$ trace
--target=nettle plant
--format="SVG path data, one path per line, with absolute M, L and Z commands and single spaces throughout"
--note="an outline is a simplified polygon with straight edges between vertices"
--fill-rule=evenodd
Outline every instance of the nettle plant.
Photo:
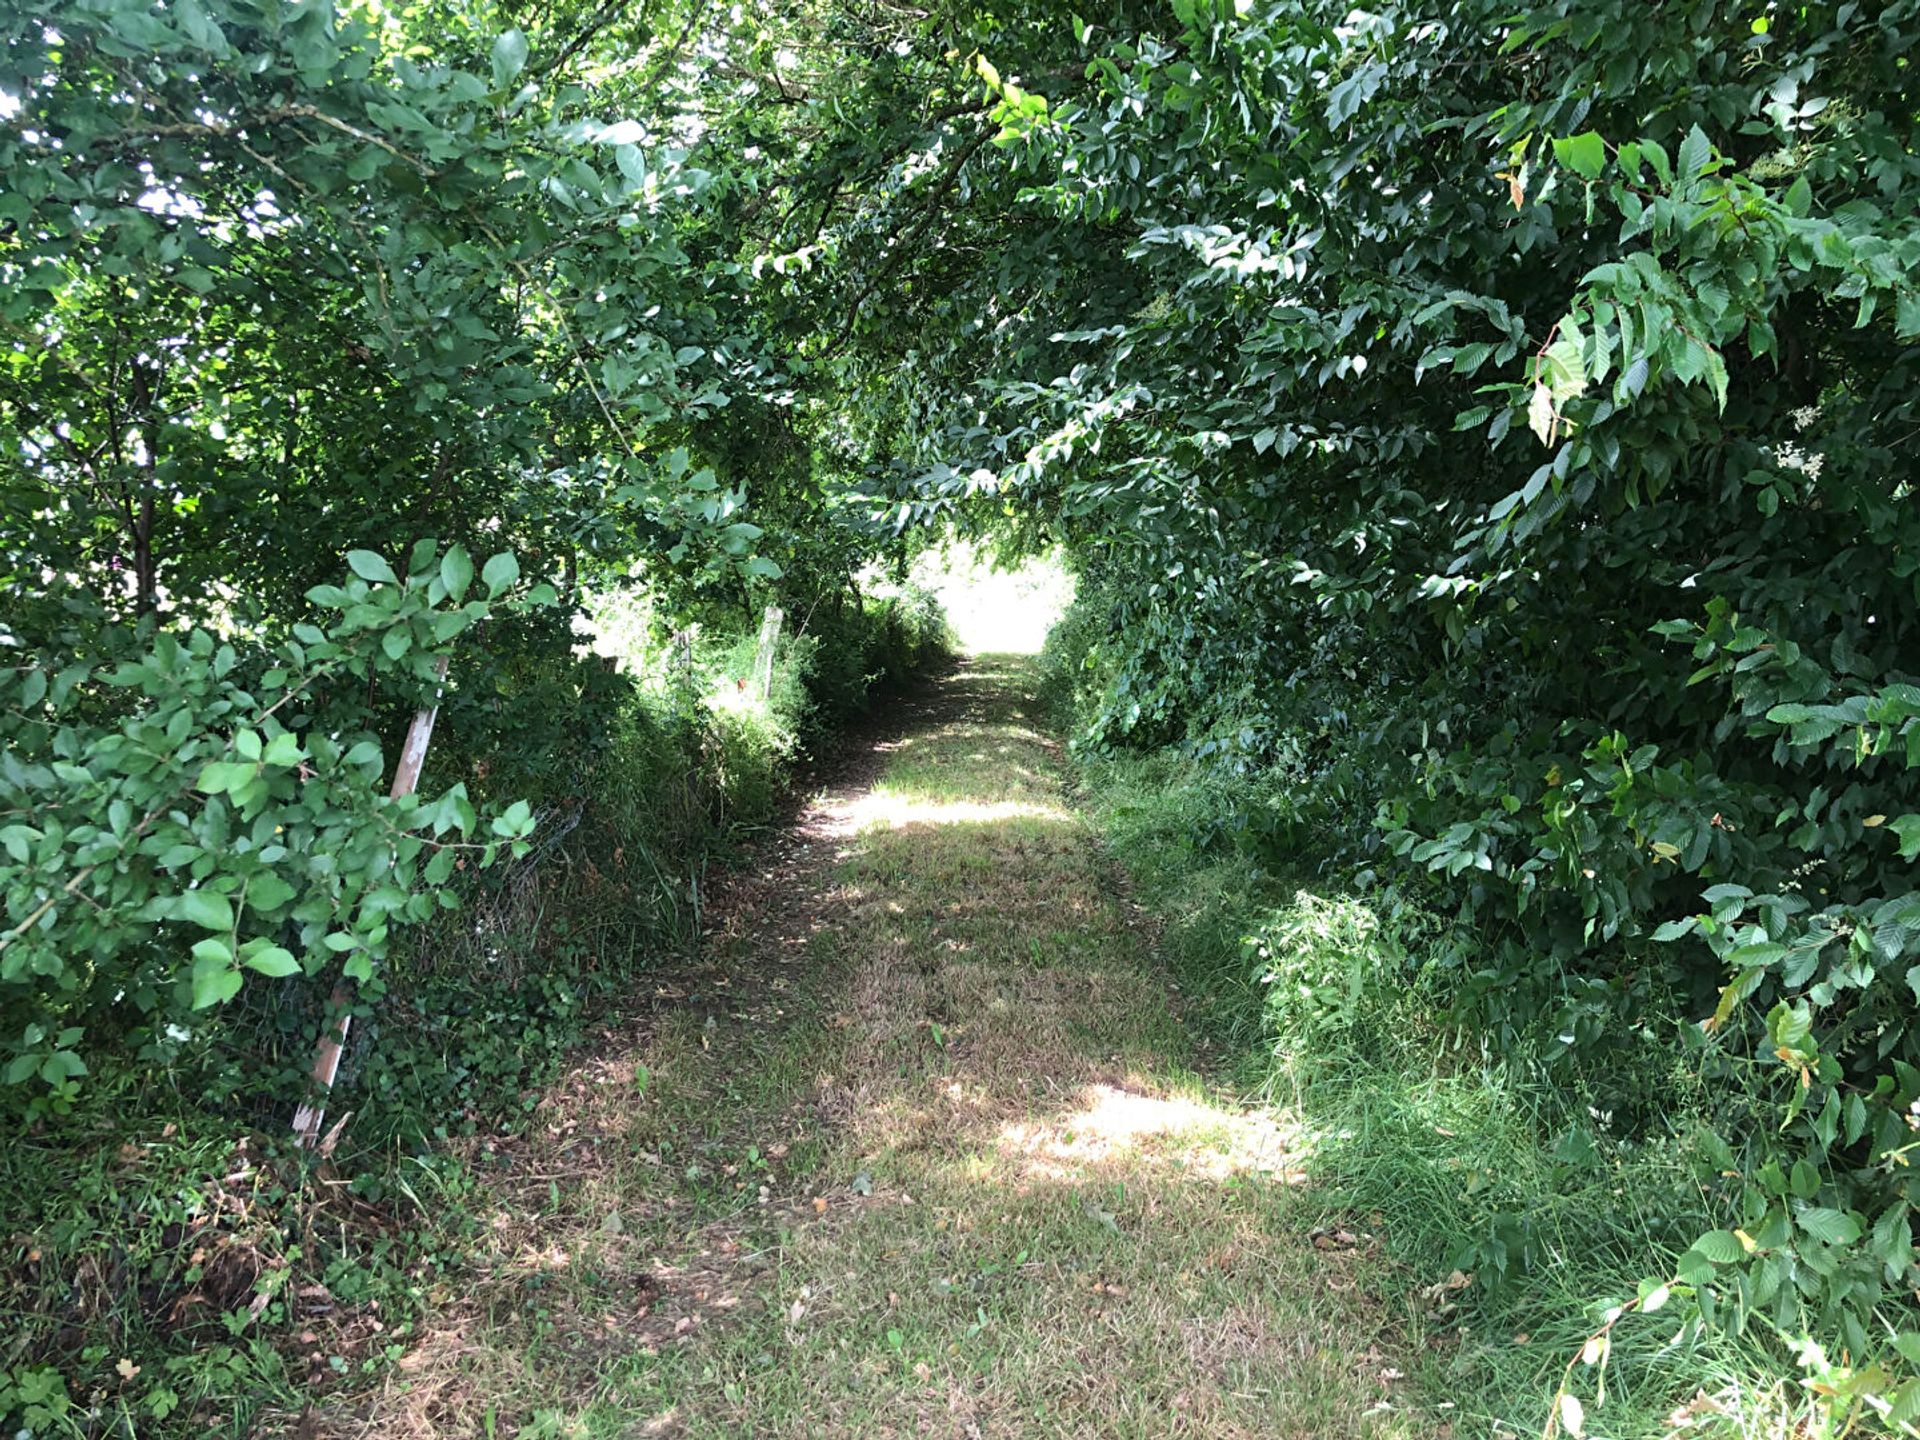
M 374 551 L 350 552 L 351 580 L 309 592 L 316 614 L 280 637 L 245 636 L 242 624 L 167 633 L 151 624 L 95 633 L 96 654 L 63 662 L 38 658 L 0 672 L 0 866 L 6 925 L 0 944 L 0 1104 L 32 1116 L 68 1110 L 109 1035 L 145 1063 L 174 1059 L 249 982 L 318 980 L 331 970 L 374 989 L 392 931 L 457 903 L 448 885 L 457 870 L 523 851 L 535 822 L 525 801 L 482 817 L 460 783 L 435 796 L 388 794 L 389 756 L 366 725 L 362 697 L 375 685 L 431 699 L 454 641 L 502 608 L 553 604 L 550 586 L 520 590 L 517 560 L 505 552 L 486 562 L 478 577 L 465 549 L 415 544 L 404 579 Z

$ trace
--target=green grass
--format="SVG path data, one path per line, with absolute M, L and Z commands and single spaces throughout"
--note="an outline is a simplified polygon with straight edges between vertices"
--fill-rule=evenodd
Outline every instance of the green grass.
M 660 1023 L 618 1038 L 544 1094 L 526 1141 L 494 1184 L 484 1243 L 445 1293 L 385 1390 L 328 1415 L 340 1433 L 625 1436 L 1428 1436 L 1440 1421 L 1398 1377 L 1413 1366 L 1399 1276 L 1366 1234 L 1315 1237 L 1314 1211 L 1291 1198 L 1299 1176 L 1291 1118 L 1216 1082 L 1086 817 L 1068 801 L 1060 754 L 1035 724 L 1028 663 L 990 657 L 959 673 L 930 721 L 892 747 L 877 782 L 827 794 L 809 817 L 810 853 L 772 859 L 760 888 L 726 908 L 710 964 Z
M 1229 843 L 1206 844 L 1226 806 L 1214 779 L 1170 754 L 1087 761 L 1078 776 L 1086 802 L 1143 904 L 1163 920 L 1161 950 L 1220 1055 L 1220 1068 L 1286 1103 L 1297 1122 L 1306 1184 L 1286 1193 L 1282 1222 L 1376 1234 L 1406 1305 L 1410 1385 L 1459 1437 L 1541 1434 L 1563 1372 L 1611 1307 L 1632 1299 L 1642 1277 L 1659 1277 L 1699 1232 L 1731 1221 L 1700 1196 L 1684 1140 L 1687 1075 L 1673 1075 L 1673 1136 L 1639 1143 L 1616 1139 L 1576 1093 L 1480 1055 L 1471 1037 L 1446 1023 L 1444 948 L 1460 940 L 1431 917 L 1395 907 L 1389 898 L 1266 873 Z M 1777 1356 L 1713 1336 L 1685 1348 L 1671 1343 L 1677 1323 L 1662 1316 L 1628 1320 L 1614 1332 L 1603 1406 L 1594 1405 L 1596 1371 L 1576 1365 L 1576 1385 L 1587 1402 L 1588 1432 L 1618 1439 L 1686 1434 L 1788 1437 L 1821 1433 Z
M 142 1434 L 191 1416 L 197 1433 L 419 1436 L 1522 1436 L 1540 1433 L 1555 1384 L 1599 1316 L 1704 1225 L 1680 1152 L 1619 1142 L 1535 1076 L 1484 1061 L 1438 1021 L 1441 926 L 1381 901 L 1268 875 L 1215 836 L 1222 798 L 1200 774 L 1165 756 L 1071 768 L 1039 719 L 1030 660 L 982 656 L 949 680 L 929 717 L 887 748 L 876 777 L 823 795 L 805 820 L 805 850 L 777 843 L 714 914 L 705 954 L 638 979 L 658 1004 L 625 1006 L 518 1114 L 395 1160 L 379 1212 L 323 1171 L 290 1190 L 287 1171 L 237 1156 L 230 1133 L 188 1102 L 133 1128 L 102 1115 L 92 1146 L 27 1138 L 0 1151 L 0 1193 L 43 1195 L 20 1219 L 6 1302 L 39 1318 L 89 1296 L 71 1411 L 45 1434 Z M 1589 1406 L 1589 1435 L 1799 1437 L 1800 1393 L 1757 1355 L 1715 1342 L 1682 1351 L 1652 1319 L 1620 1328 L 1604 1407 Z M 330 1289 L 289 1297 L 274 1278 L 319 1271 Z M 209 1318 L 189 1349 L 170 1333 L 197 1305 Z M 260 1325 L 217 1323 L 271 1293 Z

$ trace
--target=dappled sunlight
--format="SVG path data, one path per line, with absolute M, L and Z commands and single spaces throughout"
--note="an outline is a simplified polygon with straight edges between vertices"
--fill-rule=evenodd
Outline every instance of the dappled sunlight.
M 640 1048 L 561 1085 L 536 1112 L 545 1142 L 523 1182 L 486 1294 L 559 1289 L 543 1303 L 557 1342 L 540 1365 L 631 1389 L 622 1433 L 867 1435 L 1315 1437 L 1431 1435 L 1397 1393 L 1393 1317 L 1365 1304 L 1366 1238 L 1336 1231 L 1331 1252 L 1281 1207 L 1303 1182 L 1304 1138 L 1289 1111 L 1253 1106 L 1206 1081 L 1153 944 L 1063 788 L 1055 746 L 1016 720 L 1030 666 L 1012 665 L 1005 684 L 962 669 L 929 722 L 882 745 L 884 774 L 820 795 L 748 906 L 717 918 L 725 974 L 702 966 L 677 987 L 691 1008 L 647 1032 Z M 411 1374 L 435 1415 L 456 1413 L 485 1360 L 454 1338 L 436 1360 L 455 1374 Z M 532 1394 L 546 1369 L 527 1364 L 507 1375 Z
M 1072 817 L 1059 807 L 1030 802 L 930 801 L 914 799 L 904 794 L 876 789 L 833 809 L 822 825 L 822 833 L 842 838 L 875 829 L 901 829 L 917 825 L 940 826 L 967 823 L 989 823 L 1013 820 L 1066 821 Z
M 1025 1119 L 1003 1125 L 996 1139 L 1000 1156 L 1022 1169 L 1064 1179 L 1082 1177 L 1090 1167 L 1113 1161 L 1157 1163 L 1174 1166 L 1190 1175 L 1214 1180 L 1241 1174 L 1273 1175 L 1297 1181 L 1300 1172 L 1286 1168 L 1295 1128 L 1271 1111 L 1245 1111 L 1182 1095 L 1157 1095 L 1145 1089 L 1093 1082 L 1081 1091 L 1078 1108 L 1048 1119 Z

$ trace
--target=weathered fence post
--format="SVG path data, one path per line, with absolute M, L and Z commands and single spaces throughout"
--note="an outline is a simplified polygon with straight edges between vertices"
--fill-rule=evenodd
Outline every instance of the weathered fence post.
M 312 1099 L 297 1108 L 293 1122 L 297 1145 L 308 1149 L 318 1145 L 328 1095 L 335 1078 L 350 1023 L 353 986 L 344 976 L 335 986 L 329 998 L 322 1034 L 316 1044 L 311 1073 Z M 418 709 L 409 727 L 390 788 L 390 797 L 396 799 L 412 793 L 417 787 L 429 745 L 448 668 L 448 656 L 440 656 L 435 671 L 436 688 L 433 702 Z
M 784 617 L 783 611 L 777 606 L 769 605 L 765 609 L 759 635 L 754 668 L 753 683 L 754 698 L 763 705 L 770 697 L 776 648 Z
M 669 662 L 674 680 L 676 709 L 682 717 L 691 719 L 696 712 L 697 700 L 695 681 L 695 640 L 698 627 L 697 622 L 673 633 L 670 641 L 671 651 Z

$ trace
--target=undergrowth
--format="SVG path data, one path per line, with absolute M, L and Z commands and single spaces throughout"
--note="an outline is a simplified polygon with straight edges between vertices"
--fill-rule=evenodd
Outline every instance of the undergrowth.
M 1615 1307 L 1633 1300 L 1642 1277 L 1668 1269 L 1701 1231 L 1732 1224 L 1700 1181 L 1714 1161 L 1694 1143 L 1690 1101 L 1700 1084 L 1679 1041 L 1666 1044 L 1666 1067 L 1646 1079 L 1670 1100 L 1663 1126 L 1624 1134 L 1597 1086 L 1582 1090 L 1483 1051 L 1472 1029 L 1450 1013 L 1447 982 L 1473 938 L 1378 884 L 1363 887 L 1269 869 L 1237 842 L 1228 780 L 1171 750 L 1139 755 L 1082 755 L 1081 785 L 1107 843 L 1130 876 L 1138 900 L 1162 919 L 1161 949 L 1198 1023 L 1240 1082 L 1294 1108 L 1309 1137 L 1309 1185 L 1283 1199 L 1308 1226 L 1365 1228 L 1381 1235 L 1424 1341 L 1420 1385 L 1450 1415 L 1454 1435 L 1537 1435 L 1546 1421 L 1563 1372 Z M 1814 1434 L 1799 1383 L 1782 1381 L 1776 1357 L 1709 1332 L 1681 1345 L 1666 1316 L 1627 1317 L 1610 1337 L 1605 1405 L 1593 1413 L 1590 1433 L 1617 1436 Z
M 355 1019 L 326 1123 L 341 1126 L 318 1157 L 292 1147 L 287 1124 L 312 1050 L 314 996 L 275 986 L 250 987 L 219 1028 L 185 1043 L 169 1063 L 98 1066 L 69 1114 L 15 1127 L 0 1149 L 0 1422 L 8 1434 L 82 1437 L 283 1434 L 331 1386 L 366 1383 L 404 1350 L 420 1308 L 455 1285 L 481 1222 L 469 1206 L 500 1159 L 495 1142 L 529 1124 L 542 1086 L 642 976 L 698 946 L 708 871 L 736 856 L 741 835 L 772 820 L 809 745 L 867 705 L 876 686 L 910 680 L 943 658 L 949 641 L 940 612 L 918 594 L 855 598 L 805 631 L 783 635 L 765 696 L 754 686 L 755 633 L 721 621 L 696 632 L 690 646 L 652 634 L 645 614 L 611 645 L 634 673 L 594 749 L 555 765 L 529 855 L 466 883 L 461 908 L 422 930 L 388 965 L 385 994 Z

